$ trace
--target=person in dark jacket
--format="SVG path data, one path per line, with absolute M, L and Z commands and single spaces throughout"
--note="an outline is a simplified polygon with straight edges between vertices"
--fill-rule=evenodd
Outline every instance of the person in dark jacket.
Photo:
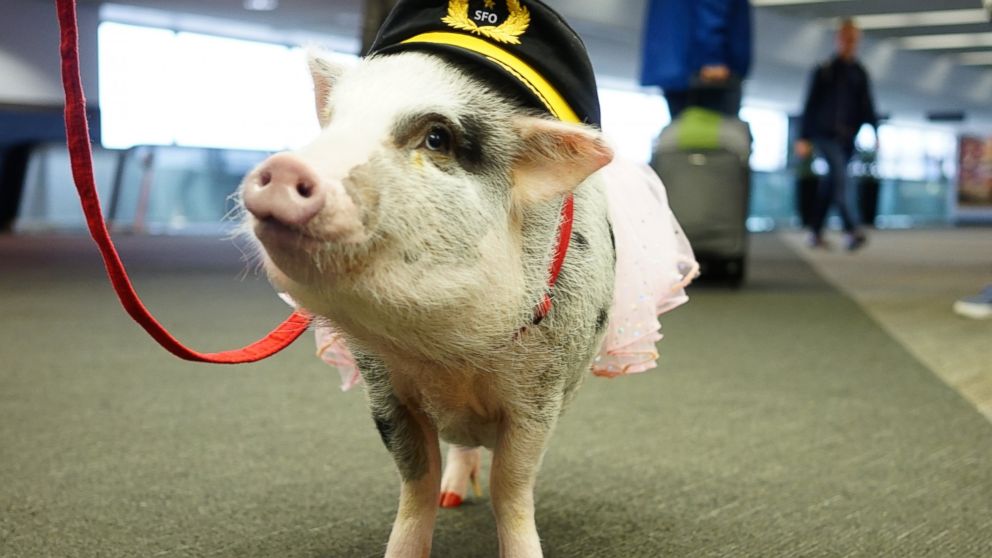
M 800 137 L 795 146 L 796 155 L 802 159 L 811 157 L 815 149 L 826 161 L 829 169 L 825 180 L 821 182 L 811 223 L 809 244 L 813 247 L 829 247 L 823 236 L 823 229 L 830 206 L 836 206 L 846 233 L 847 249 L 855 250 L 863 246 L 867 239 L 848 200 L 848 165 L 855 151 L 855 139 L 863 124 L 870 124 L 877 131 L 878 121 L 872 97 L 869 74 L 856 58 L 861 35 L 853 20 L 845 19 L 837 31 L 837 52 L 832 58 L 816 67 L 812 72 L 801 123 Z
M 641 84 L 662 87 L 673 120 L 691 103 L 735 116 L 740 110 L 743 80 L 750 70 L 752 46 L 751 9 L 748 0 L 650 0 L 645 30 L 641 77 Z

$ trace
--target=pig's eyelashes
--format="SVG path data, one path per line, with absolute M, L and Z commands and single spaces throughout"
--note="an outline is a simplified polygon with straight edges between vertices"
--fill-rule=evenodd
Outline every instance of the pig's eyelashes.
M 452 134 L 447 128 L 441 125 L 434 125 L 429 130 L 424 140 L 424 145 L 428 150 L 443 153 L 450 153 L 452 144 Z

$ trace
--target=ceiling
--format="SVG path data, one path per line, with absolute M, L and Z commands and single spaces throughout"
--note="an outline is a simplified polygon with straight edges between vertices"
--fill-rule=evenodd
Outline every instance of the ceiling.
M 992 39 L 992 25 L 989 21 L 989 14 L 982 8 L 982 0 L 845 0 L 834 0 L 809 2 L 793 0 L 753 0 L 761 9 L 773 10 L 781 14 L 803 20 L 819 20 L 830 23 L 844 17 L 853 17 L 867 27 L 866 33 L 872 37 L 894 40 L 914 36 L 928 36 L 948 34 L 970 34 L 973 38 L 986 37 Z M 881 15 L 916 14 L 919 20 L 910 25 L 903 23 L 898 27 L 872 28 L 871 23 Z M 932 50 L 946 55 L 975 50 L 992 52 L 992 40 L 988 40 L 987 46 L 970 48 Z M 992 60 L 987 65 L 992 67 Z M 781 2 L 796 2 L 786 4 Z
M 326 34 L 356 33 L 360 23 L 363 0 L 280 0 L 278 9 L 271 11 L 251 11 L 244 9 L 244 0 L 116 0 L 116 3 L 242 21 L 256 25 Z M 825 21 L 838 18 L 884 14 L 958 10 L 982 10 L 981 0 L 812 0 L 752 0 L 758 11 L 770 10 L 800 21 Z M 640 31 L 645 0 L 545 0 L 569 19 L 585 29 L 603 34 L 613 34 L 623 31 Z M 986 22 L 952 25 L 937 25 L 892 29 L 873 29 L 867 32 L 870 36 L 884 38 L 952 33 L 992 34 L 992 25 Z M 81 0 L 81 2 L 99 4 L 103 0 Z M 985 49 L 992 50 L 992 44 Z
M 865 40 L 859 55 L 874 79 L 882 110 L 898 117 L 914 116 L 921 119 L 933 112 L 965 112 L 970 122 L 987 131 L 992 124 L 992 26 L 980 0 L 751 0 L 756 7 L 757 21 L 775 34 L 774 44 L 758 36 L 759 66 L 762 58 L 795 62 L 816 49 L 832 49 L 833 30 L 840 18 L 851 17 L 864 29 Z M 978 44 L 970 47 L 944 48 L 948 39 Z
M 866 30 L 862 57 L 874 78 L 885 112 L 920 116 L 929 111 L 966 110 L 971 121 L 992 127 L 992 60 L 987 67 L 961 65 L 960 53 L 974 51 L 992 53 L 992 27 L 988 22 Z M 982 0 L 751 0 L 755 7 L 755 69 L 746 92 L 754 99 L 789 110 L 797 110 L 808 69 L 832 51 L 832 28 L 839 17 L 945 10 L 980 10 Z M 144 14 L 162 25 L 195 30 L 290 42 L 314 42 L 313 37 L 328 39 L 339 49 L 357 51 L 363 0 L 281 0 L 275 11 L 254 12 L 244 9 L 242 0 L 117 0 L 115 4 L 151 9 Z M 585 39 L 595 66 L 605 80 L 634 86 L 636 80 L 643 20 L 647 0 L 544 0 L 563 14 Z M 988 46 L 965 49 L 907 49 L 906 36 L 970 33 L 977 37 L 989 37 Z M 83 3 L 102 4 L 101 0 L 79 0 Z

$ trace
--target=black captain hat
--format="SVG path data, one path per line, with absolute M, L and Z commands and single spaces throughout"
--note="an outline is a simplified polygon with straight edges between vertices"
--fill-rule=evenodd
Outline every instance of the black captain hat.
M 519 88 L 535 108 L 546 110 L 558 119 L 568 122 L 579 122 L 600 126 L 600 109 L 595 76 L 584 45 L 579 37 L 560 15 L 539 0 L 399 0 L 381 28 L 368 55 L 387 54 L 413 50 L 445 52 L 487 65 Z

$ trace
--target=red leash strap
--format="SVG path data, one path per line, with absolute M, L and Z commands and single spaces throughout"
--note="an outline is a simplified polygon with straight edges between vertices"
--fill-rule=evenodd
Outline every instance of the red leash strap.
M 96 191 L 84 98 L 79 71 L 78 34 L 75 0 L 56 0 L 61 36 L 62 76 L 66 99 L 65 114 L 67 137 L 73 176 L 91 235 L 101 252 L 108 275 L 121 302 L 128 314 L 168 351 L 185 360 L 226 364 L 248 363 L 262 360 L 286 348 L 309 327 L 310 317 L 297 311 L 264 338 L 241 349 L 216 353 L 200 353 L 188 348 L 172 336 L 146 309 L 134 289 L 107 230 Z

